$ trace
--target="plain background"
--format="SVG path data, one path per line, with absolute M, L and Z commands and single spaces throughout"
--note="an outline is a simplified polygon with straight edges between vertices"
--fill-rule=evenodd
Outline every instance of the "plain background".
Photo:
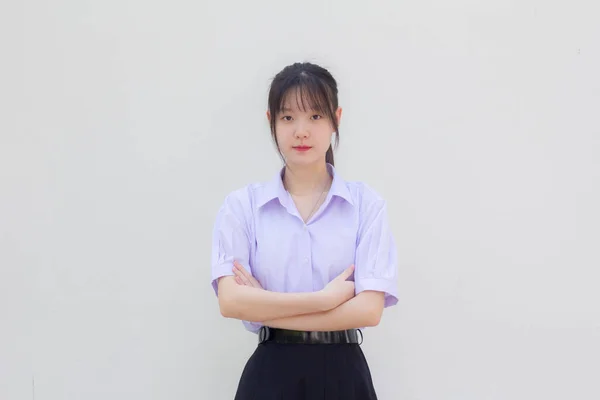
M 597 1 L 340 1 L 52 1 L 3 2 L 0 8 L 0 400 L 232 399 L 241 370 L 257 341 L 239 322 L 221 318 L 210 284 L 210 237 L 215 214 L 227 193 L 251 182 L 269 178 L 281 166 L 271 142 L 264 114 L 269 80 L 288 63 L 311 60 L 328 68 L 338 80 L 344 115 L 336 166 L 345 179 L 366 181 L 388 199 L 391 222 L 400 254 L 400 303 L 385 312 L 382 325 L 365 333 L 365 350 L 381 400 L 551 400 L 600 398 L 600 183 L 600 27 Z

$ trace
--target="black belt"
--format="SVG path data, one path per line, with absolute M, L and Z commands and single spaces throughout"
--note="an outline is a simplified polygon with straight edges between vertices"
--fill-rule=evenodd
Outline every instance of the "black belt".
M 263 326 L 258 333 L 259 343 L 270 342 L 285 344 L 347 344 L 351 343 L 362 344 L 362 332 L 358 329 L 353 329 L 337 331 L 298 331 L 267 327 Z M 359 340 L 359 332 L 360 334 L 360 343 Z

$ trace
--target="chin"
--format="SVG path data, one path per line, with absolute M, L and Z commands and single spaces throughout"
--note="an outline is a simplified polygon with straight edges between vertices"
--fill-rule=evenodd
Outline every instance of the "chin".
M 322 159 L 314 157 L 303 157 L 293 156 L 295 157 L 290 157 L 286 159 L 288 165 L 297 166 L 308 166 L 316 164 L 321 162 L 325 162 Z

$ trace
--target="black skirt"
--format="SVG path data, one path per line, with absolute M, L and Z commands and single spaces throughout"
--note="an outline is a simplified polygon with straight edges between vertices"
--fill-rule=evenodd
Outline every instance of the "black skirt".
M 368 365 L 361 348 L 359 344 L 282 344 L 271 342 L 266 342 L 259 345 L 246 364 L 239 382 L 235 400 L 373 400 L 377 399 Z

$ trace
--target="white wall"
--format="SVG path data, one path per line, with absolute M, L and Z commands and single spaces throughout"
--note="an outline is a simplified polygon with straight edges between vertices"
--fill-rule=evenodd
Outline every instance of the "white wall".
M 381 326 L 367 332 L 364 346 L 381 400 L 598 399 L 600 367 L 600 127 L 600 59 L 597 1 L 375 1 L 233 2 L 171 1 L 59 1 L 3 2 L 0 11 L 0 400 L 232 399 L 240 372 L 257 340 L 236 321 L 221 319 L 209 283 L 210 233 L 216 211 L 227 192 L 252 181 L 270 177 L 279 166 L 264 116 L 269 79 L 286 64 L 307 59 L 329 67 L 339 81 L 344 116 L 337 167 L 346 179 L 365 180 L 387 197 L 400 255 L 401 298 L 398 306 L 385 312 Z

